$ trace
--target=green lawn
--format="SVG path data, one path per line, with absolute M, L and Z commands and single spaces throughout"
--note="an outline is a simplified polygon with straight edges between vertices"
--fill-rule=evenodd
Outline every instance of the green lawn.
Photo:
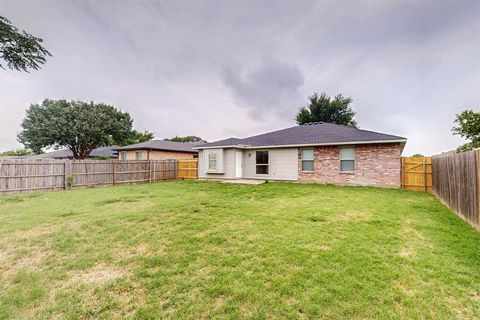
M 77 318 L 203 319 L 220 318 L 284 319 L 403 318 L 432 319 L 480 319 L 480 235 L 429 194 L 387 189 L 270 183 L 258 186 L 231 185 L 216 183 L 178 181 L 169 182 L 0 197 L 0 318 L 28 319 Z

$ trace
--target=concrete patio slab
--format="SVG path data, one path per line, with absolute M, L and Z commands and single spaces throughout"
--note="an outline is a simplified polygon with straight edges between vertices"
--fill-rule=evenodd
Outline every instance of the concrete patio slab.
M 238 184 L 258 185 L 265 183 L 265 180 L 249 179 L 236 179 L 234 180 L 226 180 L 222 181 L 223 183 Z

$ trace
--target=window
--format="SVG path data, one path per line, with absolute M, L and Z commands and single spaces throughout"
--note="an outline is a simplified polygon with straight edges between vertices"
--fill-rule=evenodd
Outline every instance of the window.
M 304 149 L 302 150 L 301 151 L 301 159 L 302 171 L 314 171 L 314 154 L 313 149 Z
M 353 147 L 343 147 L 345 148 L 340 148 L 340 171 L 343 172 L 350 172 L 354 171 L 355 167 L 355 148 Z
M 208 170 L 211 171 L 217 171 L 218 166 L 217 165 L 218 159 L 218 155 L 217 151 L 209 151 L 208 154 Z
M 204 155 L 203 159 L 205 168 L 206 168 L 206 172 L 216 174 L 224 173 L 223 170 L 224 170 L 223 165 L 223 149 L 207 149 L 209 150 L 204 150 Z
M 135 152 L 135 159 L 138 160 L 142 160 L 142 153 L 141 151 L 139 152 Z
M 121 160 L 127 160 L 127 152 L 121 152 Z
M 256 151 L 256 174 L 262 174 L 267 175 L 269 172 L 269 152 L 267 151 Z

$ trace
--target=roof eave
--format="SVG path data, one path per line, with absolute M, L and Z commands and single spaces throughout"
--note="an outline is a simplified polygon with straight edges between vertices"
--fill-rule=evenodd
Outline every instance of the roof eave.
M 275 145 L 262 145 L 258 146 L 244 145 L 232 145 L 218 146 L 214 146 L 194 147 L 193 149 L 199 150 L 206 149 L 234 148 L 245 149 L 273 148 L 303 147 L 322 146 L 350 145 L 367 144 L 373 144 L 396 143 L 406 143 L 408 139 L 397 139 L 395 140 L 386 140 L 364 141 L 360 141 L 338 142 L 324 143 L 302 144 Z
M 198 153 L 198 151 L 194 150 L 188 151 L 190 150 L 177 150 L 165 148 L 155 148 L 145 147 L 141 147 L 139 148 L 125 148 L 113 149 L 116 151 L 132 151 L 137 150 L 156 151 L 167 151 L 171 152 L 190 153 Z

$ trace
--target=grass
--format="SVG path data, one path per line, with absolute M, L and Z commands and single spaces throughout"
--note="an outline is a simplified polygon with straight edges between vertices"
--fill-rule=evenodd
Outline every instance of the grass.
M 429 194 L 387 189 L 272 183 L 256 186 L 232 185 L 214 183 L 177 181 L 148 184 L 0 197 L 0 318 L 69 319 L 120 318 L 157 319 L 247 318 L 254 319 L 336 319 L 353 318 L 480 319 L 480 235 Z

